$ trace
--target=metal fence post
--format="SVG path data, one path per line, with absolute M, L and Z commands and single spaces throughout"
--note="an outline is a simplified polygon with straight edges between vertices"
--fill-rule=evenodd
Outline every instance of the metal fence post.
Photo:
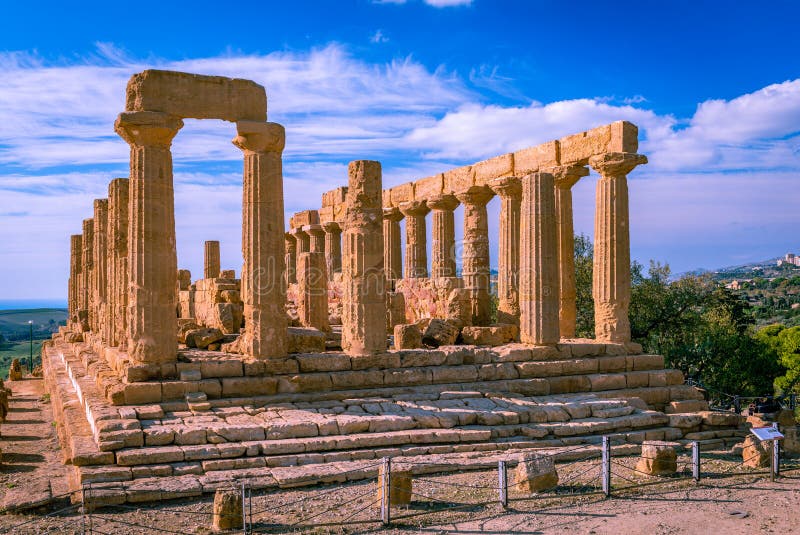
M 248 531 L 247 525 L 246 502 L 246 492 L 245 483 L 246 482 L 242 481 L 241 490 L 241 500 L 243 529 L 243 534 L 247 535 Z
M 92 501 L 92 485 L 91 481 L 88 485 L 88 499 L 89 503 L 88 512 L 88 527 L 90 535 L 93 533 L 93 526 L 92 511 L 93 507 L 91 503 Z
M 384 525 L 388 525 L 391 520 L 390 508 L 391 508 L 390 492 L 391 488 L 391 459 L 388 457 L 383 457 L 383 472 L 381 482 L 382 493 L 381 498 L 381 520 Z
M 82 535 L 86 535 L 86 504 L 85 489 L 85 485 L 82 484 L 81 491 L 81 531 Z
M 601 475 L 602 483 L 602 489 L 606 497 L 611 497 L 611 461 L 610 440 L 608 436 L 602 436 L 602 471 Z
M 693 478 L 696 483 L 700 481 L 700 450 L 698 441 L 692 441 L 692 472 Z
M 498 484 L 499 500 L 502 507 L 506 509 L 508 505 L 508 495 L 507 472 L 507 466 L 505 461 L 502 460 L 498 462 Z
M 775 482 L 775 479 L 779 477 L 780 471 L 780 444 L 778 439 L 773 439 L 772 442 L 773 446 L 772 450 L 771 463 L 771 475 L 770 480 Z

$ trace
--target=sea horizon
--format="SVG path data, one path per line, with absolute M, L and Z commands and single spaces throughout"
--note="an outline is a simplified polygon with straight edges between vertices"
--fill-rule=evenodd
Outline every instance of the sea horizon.
M 67 309 L 67 301 L 63 299 L 0 299 L 0 310 L 20 310 L 46 308 L 52 308 Z

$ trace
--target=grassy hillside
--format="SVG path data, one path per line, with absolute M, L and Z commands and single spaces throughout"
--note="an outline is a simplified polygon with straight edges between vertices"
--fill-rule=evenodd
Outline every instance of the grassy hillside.
M 33 328 L 33 360 L 34 364 L 39 362 L 41 344 L 42 340 L 50 338 L 51 334 L 57 331 L 59 325 L 65 324 L 67 317 L 67 309 L 53 308 L 41 308 L 39 309 L 11 310 L 0 310 L 0 377 L 7 377 L 8 368 L 15 357 L 27 362 L 30 352 L 30 342 L 31 324 Z

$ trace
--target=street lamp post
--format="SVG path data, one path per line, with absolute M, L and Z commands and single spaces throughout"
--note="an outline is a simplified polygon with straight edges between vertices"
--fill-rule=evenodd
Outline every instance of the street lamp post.
M 29 370 L 29 374 L 32 374 L 33 370 L 32 358 L 33 348 L 33 324 L 32 320 L 29 320 L 30 336 L 30 354 L 28 364 Z

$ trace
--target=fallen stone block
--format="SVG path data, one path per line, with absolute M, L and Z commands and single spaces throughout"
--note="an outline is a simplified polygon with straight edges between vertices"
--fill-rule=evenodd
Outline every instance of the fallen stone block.
M 559 479 L 552 457 L 533 454 L 529 454 L 522 458 L 517 466 L 515 473 L 515 484 L 518 491 L 526 493 L 533 493 L 555 487 L 558 483 Z
M 677 471 L 677 457 L 676 448 L 679 444 L 670 442 L 656 441 L 651 441 L 647 440 L 642 443 L 641 457 L 636 466 L 638 471 L 651 475 L 663 475 L 672 474 Z

